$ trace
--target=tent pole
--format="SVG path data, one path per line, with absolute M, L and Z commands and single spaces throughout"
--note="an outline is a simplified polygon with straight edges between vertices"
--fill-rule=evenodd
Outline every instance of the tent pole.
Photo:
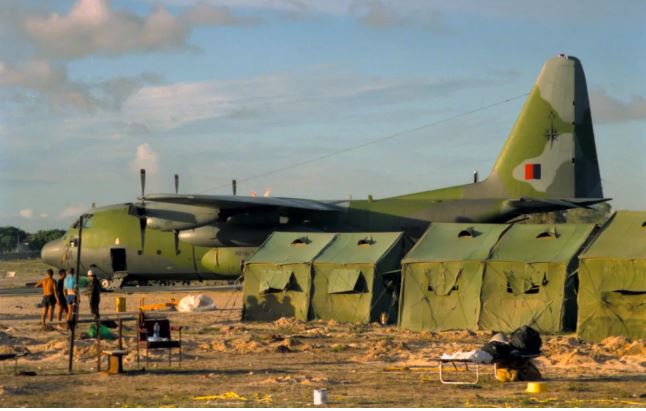
M 79 231 L 77 249 L 76 267 L 75 276 L 75 294 L 76 302 L 74 305 L 74 310 L 71 319 L 71 328 L 69 344 L 69 355 L 68 372 L 72 374 L 73 368 L 73 357 L 75 337 L 75 333 L 78 316 L 79 306 L 80 304 L 79 287 L 80 263 L 81 259 L 81 252 L 82 234 L 85 215 L 81 215 L 79 221 Z

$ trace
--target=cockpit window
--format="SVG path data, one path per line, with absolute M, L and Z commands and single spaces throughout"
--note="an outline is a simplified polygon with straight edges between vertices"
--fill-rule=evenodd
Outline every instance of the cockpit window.
M 83 219 L 83 228 L 86 229 L 91 227 L 92 215 L 85 215 Z M 77 229 L 81 228 L 80 227 L 80 218 L 76 220 L 72 226 L 72 228 Z

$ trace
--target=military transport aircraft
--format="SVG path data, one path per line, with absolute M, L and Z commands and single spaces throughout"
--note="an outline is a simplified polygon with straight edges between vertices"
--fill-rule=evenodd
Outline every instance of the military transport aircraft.
M 322 201 L 291 198 L 177 194 L 178 177 L 175 178 L 176 194 L 145 194 L 145 171 L 141 173 L 142 195 L 137 202 L 90 209 L 84 219 L 81 260 L 82 271 L 92 266 L 106 288 L 124 280 L 168 280 L 235 279 L 240 275 L 243 261 L 274 231 L 403 231 L 417 239 L 432 221 L 451 222 L 504 222 L 524 214 L 590 206 L 608 200 L 603 197 L 585 76 L 580 61 L 574 57 L 561 54 L 545 63 L 488 178 L 481 182 L 381 199 Z M 46 244 L 42 251 L 42 261 L 54 266 L 64 268 L 76 265 L 79 224 L 78 220 L 62 238 Z

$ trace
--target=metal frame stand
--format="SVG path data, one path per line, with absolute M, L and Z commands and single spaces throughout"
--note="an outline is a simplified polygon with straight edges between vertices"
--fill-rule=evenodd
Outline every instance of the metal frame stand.
M 479 383 L 479 369 L 480 367 L 479 363 L 475 363 L 468 361 L 444 360 L 439 360 L 439 372 L 440 380 L 443 384 L 464 385 L 473 385 Z M 475 379 L 472 381 L 452 381 L 444 379 L 443 365 L 446 363 L 451 363 L 454 367 L 454 368 L 458 369 L 456 363 L 460 363 L 464 364 L 465 371 L 469 372 L 469 363 L 474 364 L 475 366 Z

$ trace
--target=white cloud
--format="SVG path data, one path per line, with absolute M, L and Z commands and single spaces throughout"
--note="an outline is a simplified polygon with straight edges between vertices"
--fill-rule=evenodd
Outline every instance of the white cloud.
M 24 25 L 25 32 L 41 54 L 54 57 L 73 59 L 96 53 L 113 55 L 139 51 L 165 50 L 188 47 L 187 41 L 192 28 L 199 25 L 214 26 L 243 26 L 257 23 L 257 19 L 235 16 L 228 8 L 212 6 L 205 4 L 198 4 L 186 10 L 184 14 L 174 15 L 163 7 L 156 7 L 150 14 L 143 16 L 124 10 L 113 10 L 108 0 L 78 0 L 67 14 L 52 13 L 46 17 L 28 17 Z
M 47 213 L 40 213 L 39 216 L 41 219 L 45 219 L 49 218 L 49 214 Z
M 200 83 L 181 83 L 164 86 L 145 87 L 134 94 L 124 103 L 123 112 L 127 122 L 138 122 L 150 128 L 165 129 L 172 128 L 185 123 L 218 116 L 223 114 L 230 105 L 227 102 L 231 97 L 218 92 L 217 82 L 204 82 Z
M 67 15 L 53 13 L 46 17 L 29 17 L 25 23 L 25 29 L 28 36 L 43 54 L 60 58 L 77 58 L 96 52 L 111 54 L 117 54 L 135 50 L 146 50 L 173 47 L 183 44 L 187 34 L 187 28 L 180 25 L 171 14 L 163 8 L 159 8 L 144 19 L 130 12 L 113 12 L 107 0 L 79 0 Z
M 79 108 L 90 108 L 93 104 L 93 100 L 86 89 L 79 84 L 70 81 L 67 76 L 67 72 L 65 68 L 61 66 L 55 66 L 44 60 L 39 59 L 35 60 L 28 60 L 16 66 L 0 61 L 0 86 L 8 86 L 19 87 L 38 94 L 47 98 L 49 102 L 56 106 L 57 105 L 73 106 Z
M 616 7 L 615 3 L 604 0 L 590 0 L 582 2 L 555 0 L 545 0 L 540 2 L 499 0 L 480 1 L 466 0 L 405 0 L 380 0 L 383 5 L 390 8 L 395 8 L 409 15 L 413 13 L 423 13 L 436 10 L 444 12 L 467 13 L 481 16 L 509 18 L 518 21 L 554 21 L 559 22 L 570 21 L 583 15 L 588 19 L 595 21 L 616 17 L 624 18 L 629 17 L 638 19 L 644 15 L 644 2 L 622 2 L 621 7 Z M 322 14 L 335 16 L 348 14 L 357 3 L 369 3 L 364 0 L 227 0 L 144 0 L 152 4 L 157 4 L 161 3 L 182 6 L 199 3 L 257 10 L 268 10 L 305 15 Z M 544 10 L 558 9 L 560 13 L 554 13 L 546 18 Z
M 172 129 L 195 121 L 218 118 L 236 118 L 248 120 L 253 117 L 291 115 L 293 121 L 305 120 L 307 116 L 317 116 L 346 109 L 348 104 L 356 103 L 356 99 L 369 98 L 365 105 L 366 109 L 374 108 L 385 104 L 439 97 L 466 87 L 480 86 L 487 83 L 477 79 L 439 79 L 427 78 L 399 79 L 366 77 L 325 67 L 297 73 L 289 72 L 231 81 L 211 81 L 143 87 L 124 102 L 122 109 L 123 121 L 140 123 L 151 129 Z
M 138 171 L 143 168 L 148 172 L 152 173 L 156 173 L 158 169 L 158 155 L 153 151 L 148 143 L 144 143 L 139 145 L 136 150 L 135 159 L 131 163 L 131 167 L 134 171 Z
M 88 209 L 89 207 L 79 204 L 75 204 L 64 209 L 59 213 L 58 218 L 60 220 L 65 220 L 75 218 L 81 215 L 84 211 Z
M 123 101 L 146 84 L 154 84 L 160 82 L 160 76 L 150 73 L 145 73 L 135 76 L 113 78 L 109 80 L 95 83 L 86 83 L 69 80 L 66 65 L 62 64 L 55 65 L 44 59 L 26 60 L 18 65 L 12 65 L 0 60 L 0 86 L 12 87 L 27 93 L 29 98 L 25 98 L 24 92 L 22 100 L 33 105 L 43 105 L 59 110 L 69 107 L 86 111 L 101 108 L 119 108 Z
M 259 23 L 261 19 L 254 17 L 243 17 L 234 15 L 227 7 L 218 7 L 210 5 L 204 2 L 200 2 L 194 6 L 189 8 L 180 18 L 183 18 L 187 23 L 192 25 L 213 26 L 251 26 Z
M 439 11 L 426 8 L 415 10 L 410 10 L 403 12 L 398 10 L 394 7 L 380 0 L 372 0 L 368 1 L 358 1 L 352 4 L 351 8 L 357 16 L 359 23 L 367 27 L 375 29 L 390 29 L 398 27 L 415 27 L 438 33 L 446 32 L 444 21 Z
M 633 96 L 630 101 L 623 101 L 611 96 L 603 89 L 599 88 L 591 89 L 590 96 L 590 102 L 593 122 L 602 123 L 617 123 L 622 122 L 646 120 L 646 99 L 642 96 Z
M 26 208 L 28 209 L 23 209 L 19 211 L 19 215 L 24 218 L 28 219 L 32 218 L 34 213 L 32 209 Z

